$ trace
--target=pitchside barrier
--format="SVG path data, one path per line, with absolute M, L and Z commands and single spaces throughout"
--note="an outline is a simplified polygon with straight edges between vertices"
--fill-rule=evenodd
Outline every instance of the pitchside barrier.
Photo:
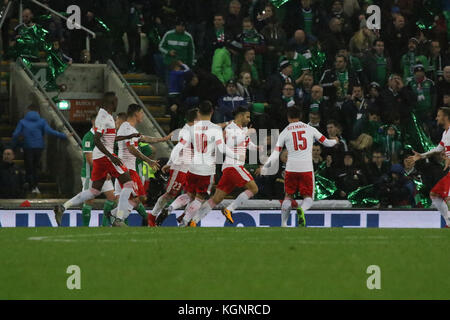
M 443 228 L 445 224 L 438 211 L 428 210 L 372 210 L 350 209 L 313 209 L 306 212 L 307 227 L 338 227 L 361 228 Z M 200 226 L 207 227 L 279 227 L 281 223 L 280 210 L 268 209 L 244 209 L 234 211 L 233 217 L 235 222 L 233 225 L 226 222 L 224 217 L 219 210 L 212 211 L 201 221 Z M 57 225 L 52 210 L 0 210 L 0 223 L 2 227 L 48 227 Z M 81 210 L 67 210 L 63 217 L 62 226 L 69 227 L 82 226 Z M 102 222 L 103 210 L 93 210 L 91 214 L 90 227 L 98 227 Z M 181 215 L 182 211 L 175 211 L 164 222 L 163 226 L 177 226 L 176 217 Z M 132 212 L 129 217 L 129 226 L 141 226 L 142 219 L 136 212 Z M 290 227 L 297 226 L 294 209 L 288 221 Z

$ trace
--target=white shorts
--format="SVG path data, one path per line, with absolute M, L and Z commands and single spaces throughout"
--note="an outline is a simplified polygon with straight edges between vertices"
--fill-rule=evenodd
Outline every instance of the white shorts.
M 110 180 L 105 180 L 104 184 L 103 184 L 101 192 L 103 193 L 106 192 L 110 191 L 114 191 L 114 187 L 112 181 Z M 91 188 L 92 186 L 92 180 L 89 178 L 87 178 L 81 177 L 82 185 L 82 191 L 85 191 Z

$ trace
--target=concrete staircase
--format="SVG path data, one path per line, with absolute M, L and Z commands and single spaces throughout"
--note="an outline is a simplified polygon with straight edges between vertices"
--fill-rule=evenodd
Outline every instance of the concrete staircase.
M 170 118 L 165 116 L 165 110 L 167 103 L 167 97 L 166 99 L 167 90 L 164 82 L 154 75 L 140 74 L 123 74 L 124 77 L 142 101 L 158 123 L 167 134 L 170 132 Z
M 16 123 L 11 123 L 9 117 L 8 111 L 9 99 L 9 61 L 1 61 L 0 64 L 0 141 L 3 146 L 7 146 L 11 144 L 11 140 L 12 134 L 16 126 Z M 36 194 L 29 192 L 25 196 L 26 199 L 53 199 L 64 198 L 65 196 L 59 192 L 55 179 L 48 173 L 42 171 L 39 175 L 39 182 L 38 187 L 40 190 L 41 194 Z M 16 160 L 14 160 L 17 166 L 25 172 L 23 156 L 22 150 L 16 150 L 16 155 L 15 153 Z

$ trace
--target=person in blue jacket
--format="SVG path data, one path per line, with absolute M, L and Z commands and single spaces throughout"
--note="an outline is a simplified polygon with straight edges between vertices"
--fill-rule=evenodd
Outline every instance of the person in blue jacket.
M 226 89 L 227 95 L 223 96 L 218 99 L 218 105 L 214 113 L 213 120 L 214 123 L 221 123 L 230 121 L 234 119 L 233 112 L 235 110 L 242 106 L 247 108 L 247 102 L 242 96 L 238 95 L 236 83 L 234 80 L 229 80 L 226 84 Z
M 37 186 L 38 184 L 38 180 L 37 171 L 40 165 L 40 161 L 43 150 L 45 146 L 44 139 L 44 134 L 50 134 L 62 139 L 66 139 L 73 134 L 66 135 L 51 128 L 45 119 L 41 118 L 39 112 L 39 106 L 32 104 L 28 107 L 28 111 L 23 119 L 19 121 L 12 137 L 12 146 L 17 148 L 18 139 L 21 135 L 24 138 L 23 145 L 26 176 L 26 181 L 33 193 L 41 193 Z

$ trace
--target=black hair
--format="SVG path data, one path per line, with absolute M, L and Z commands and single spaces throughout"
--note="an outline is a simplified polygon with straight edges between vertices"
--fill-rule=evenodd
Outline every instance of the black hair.
M 197 117 L 197 115 L 199 111 L 199 109 L 198 108 L 194 108 L 189 110 L 188 111 L 186 115 L 186 118 L 187 122 L 194 122 Z
M 117 118 L 121 119 L 125 121 L 127 120 L 127 113 L 123 112 L 117 114 Z
M 199 112 L 200 114 L 205 116 L 211 114 L 213 110 L 213 106 L 211 102 L 207 100 L 203 101 L 202 101 L 199 106 Z
M 249 107 L 242 106 L 240 106 L 233 111 L 233 116 L 235 117 L 242 113 L 250 112 L 251 111 L 247 108 Z
M 102 101 L 103 106 L 112 106 L 115 102 L 116 96 L 115 92 L 111 91 L 109 91 L 104 93 Z
M 127 117 L 132 117 L 135 113 L 139 112 L 143 109 L 142 106 L 141 106 L 137 104 L 130 104 L 128 107 L 127 113 Z
M 441 110 L 447 118 L 449 121 L 450 119 L 450 108 L 446 107 L 442 107 L 438 109 Z
M 289 119 L 300 119 L 301 117 L 301 110 L 296 106 L 292 106 L 287 109 L 287 115 Z

